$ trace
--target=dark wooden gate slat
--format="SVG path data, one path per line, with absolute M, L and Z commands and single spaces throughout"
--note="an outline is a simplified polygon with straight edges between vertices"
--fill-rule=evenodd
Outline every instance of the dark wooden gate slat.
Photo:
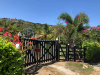
M 45 41 L 44 43 L 44 63 L 45 61 Z
M 76 51 L 75 53 L 76 49 L 76 46 L 74 46 L 74 61 L 76 61 L 76 57 L 75 55 Z
M 39 59 L 42 55 L 42 40 L 40 43 L 40 47 L 41 53 L 40 51 L 40 55 Z M 41 60 L 42 60 L 42 59 L 41 58 Z M 40 62 L 40 61 L 39 60 L 39 62 Z
M 28 64 L 29 62 L 29 49 L 28 51 Z M 29 64 L 28 65 L 29 67 Z
M 68 62 L 69 60 L 69 44 L 68 46 Z
M 83 59 L 85 63 L 85 57 L 86 53 L 85 55 L 86 50 L 86 46 L 84 46 L 84 59 Z
M 36 52 L 37 60 L 37 65 L 38 63 L 38 52 Z M 36 48 L 38 48 L 38 40 L 36 43 Z
M 53 53 L 54 49 L 53 51 L 53 45 L 52 48 L 52 61 L 53 59 Z M 50 57 L 51 57 L 51 56 L 50 55 Z
M 55 53 L 56 49 L 55 48 L 55 44 L 56 44 L 54 40 L 54 56 L 55 58 Z
M 50 53 L 46 53 L 48 54 L 48 59 L 49 59 L 50 59 L 49 54 Z M 47 60 L 49 61 L 50 61 L 50 60 Z
M 33 55 L 33 50 L 32 50 L 32 55 L 31 54 L 32 62 L 33 62 L 33 56 L 32 56 Z M 33 41 L 32 41 L 33 44 Z M 33 49 L 33 48 L 32 49 Z
M 36 44 L 35 46 L 36 41 L 34 41 L 34 45 L 36 49 Z M 36 59 L 35 50 L 34 52 L 34 56 Z M 36 60 L 34 58 L 35 63 L 36 65 Z
M 36 52 L 36 56 L 37 58 L 36 62 L 38 65 L 38 52 Z
M 67 47 L 68 47 L 66 43 L 66 61 L 67 59 L 67 55 L 68 57 L 67 51 L 68 53 L 67 49 L 68 51 Z
M 39 58 L 38 58 L 39 60 L 41 56 L 41 52 L 37 52 L 39 53 Z M 39 40 L 39 49 L 42 49 L 40 48 L 41 46 L 40 47 L 41 42 Z M 40 60 L 39 63 L 40 65 Z
M 46 63 L 47 61 L 47 52 L 46 54 Z M 48 44 L 46 44 L 46 49 L 48 46 Z
M 30 51 L 30 63 L 31 61 L 31 49 Z M 29 42 L 31 42 L 30 40 Z M 31 44 L 30 46 L 32 46 Z
M 42 43 L 42 56 L 43 54 L 43 41 Z M 42 57 L 42 61 L 43 63 L 43 59 Z

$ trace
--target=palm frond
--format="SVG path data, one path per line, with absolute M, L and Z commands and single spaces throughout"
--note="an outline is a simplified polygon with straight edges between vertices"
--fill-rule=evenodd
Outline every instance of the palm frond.
M 71 16 L 67 13 L 62 13 L 58 18 L 58 20 L 61 19 L 66 21 L 67 22 L 72 24 L 73 22 L 73 20 Z
M 82 24 L 88 24 L 89 23 L 89 18 L 88 15 L 85 14 L 85 13 L 83 13 L 81 14 L 81 18 L 78 17 L 78 14 L 75 16 L 75 18 L 74 18 L 74 25 L 77 26 L 80 23 L 81 24 L 82 23 Z M 82 22 L 80 23 L 80 22 Z

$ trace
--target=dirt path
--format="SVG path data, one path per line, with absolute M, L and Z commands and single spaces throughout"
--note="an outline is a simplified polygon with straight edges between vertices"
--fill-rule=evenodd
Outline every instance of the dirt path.
M 47 64 L 46 66 L 46 63 L 42 64 L 42 67 L 40 64 L 41 68 L 39 68 L 39 70 L 33 75 L 82 75 L 76 72 L 74 72 L 70 70 L 67 68 L 65 68 L 65 65 L 70 62 L 66 61 L 63 61 L 61 62 L 56 62 L 51 64 Z M 100 67 L 95 66 L 93 67 L 95 71 L 91 74 L 89 75 L 100 75 Z M 83 63 L 81 64 L 85 64 L 87 63 Z M 32 75 L 34 74 L 29 74 Z M 33 69 L 32 68 L 32 70 L 33 70 Z M 84 74 L 83 73 L 83 75 L 84 75 Z
M 49 67 L 52 67 L 59 70 L 59 71 L 63 71 L 62 72 L 66 74 L 64 75 L 76 75 L 80 73 L 76 73 L 72 71 L 69 69 L 67 69 L 61 66 L 53 65 L 49 65 Z

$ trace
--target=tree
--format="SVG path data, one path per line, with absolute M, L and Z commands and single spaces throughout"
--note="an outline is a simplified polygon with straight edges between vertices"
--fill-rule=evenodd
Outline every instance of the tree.
M 48 36 L 51 32 L 50 26 L 46 24 L 44 24 L 43 32 L 45 41 L 47 38 L 47 34 Z
M 100 27 L 100 25 L 96 26 L 99 27 Z
M 63 23 L 58 23 L 61 21 L 59 21 L 56 26 L 56 35 L 59 39 L 59 43 L 60 41 L 60 40 L 62 32 L 64 32 L 64 30 Z
M 73 39 L 73 44 L 78 35 L 78 32 L 80 32 L 85 29 L 83 25 L 86 25 L 84 24 L 88 25 L 89 21 L 89 17 L 84 13 L 80 12 L 82 13 L 76 15 L 74 19 L 67 13 L 62 13 L 59 17 L 58 15 L 58 20 L 60 20 L 60 19 L 65 21 L 66 22 L 68 26 L 65 27 L 66 29 L 72 26 L 73 28 L 71 29 L 66 30 L 71 33 L 68 34 L 70 35 L 67 36 L 69 36 L 69 40 L 70 40 L 72 36 L 74 40 Z M 75 27 L 73 27 L 73 26 L 74 26 Z M 70 32 L 70 31 L 71 31 L 72 32 Z

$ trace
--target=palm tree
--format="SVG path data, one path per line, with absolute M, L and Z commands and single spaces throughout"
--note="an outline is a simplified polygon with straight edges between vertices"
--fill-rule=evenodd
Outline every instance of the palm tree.
M 77 36 L 79 35 L 76 33 L 80 32 L 86 28 L 83 26 L 84 24 L 88 25 L 89 21 L 89 19 L 88 15 L 87 15 L 84 13 L 77 14 L 74 19 L 67 13 L 62 13 L 58 18 L 59 21 L 60 19 L 65 21 L 66 23 L 67 21 L 67 24 L 65 28 L 66 28 L 65 31 L 65 32 L 68 31 L 69 32 L 68 36 L 69 38 L 69 42 L 72 36 L 74 40 L 76 37 Z M 70 29 L 68 29 L 69 27 Z M 71 27 L 72 27 L 73 28 L 71 28 Z M 74 41 L 73 42 L 74 44 Z
M 64 28 L 63 23 L 59 23 L 61 22 L 59 21 L 56 26 L 57 28 L 58 26 L 59 30 L 58 28 L 56 32 L 58 33 L 56 35 L 60 37 L 58 37 L 59 39 L 59 44 L 61 41 L 60 42 L 61 35 L 62 33 Z
M 51 32 L 50 26 L 46 24 L 44 24 L 44 31 L 43 32 L 45 41 L 47 38 L 47 34 L 48 36 Z

